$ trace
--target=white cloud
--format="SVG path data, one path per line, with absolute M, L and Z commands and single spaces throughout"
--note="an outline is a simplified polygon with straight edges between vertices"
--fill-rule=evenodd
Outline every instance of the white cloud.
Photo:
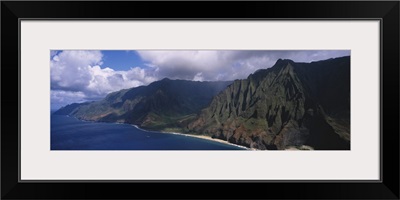
M 202 72 L 204 74 L 225 68 L 229 67 L 231 61 L 228 56 L 223 55 L 227 52 L 211 51 L 137 51 L 142 59 L 148 62 L 147 66 L 151 66 L 158 70 L 159 76 L 164 77 L 168 77 L 174 79 L 185 79 L 190 80 L 197 74 Z
M 290 59 L 296 62 L 308 62 L 343 56 L 350 55 L 350 51 L 344 51 L 314 50 L 310 51 L 304 50 L 292 50 L 288 51 L 282 50 L 217 50 L 213 51 L 209 50 L 191 51 L 182 50 L 170 51 L 153 51 L 149 50 L 137 51 L 142 60 L 145 68 L 135 67 L 125 71 L 117 71 L 110 68 L 101 68 L 103 61 L 103 54 L 99 51 L 83 51 L 50 51 L 52 102 L 56 103 L 100 99 L 109 93 L 117 90 L 145 85 L 160 79 L 167 77 L 171 79 L 181 79 L 199 81 L 232 80 L 245 78 L 250 74 L 261 68 L 270 68 L 279 58 L 286 59 Z
M 50 56 L 51 58 L 58 54 L 58 51 L 56 50 L 51 50 L 50 52 Z
M 123 89 L 145 85 L 158 80 L 145 70 L 138 67 L 131 68 L 130 70 L 124 71 L 116 71 L 110 68 L 101 68 L 103 55 L 100 51 L 63 51 L 54 54 L 50 62 L 51 72 L 51 95 L 52 104 L 57 104 L 79 102 L 90 100 L 99 99 L 111 92 Z
M 198 73 L 194 76 L 193 81 L 203 81 L 202 72 Z
M 78 92 L 69 91 L 57 90 L 52 90 L 51 93 L 51 100 L 52 108 L 58 108 L 64 106 L 68 104 L 74 103 L 78 103 L 83 102 L 86 97 L 86 95 L 82 92 L 78 91 Z
M 157 76 L 162 77 L 168 77 L 174 79 L 181 79 L 192 80 L 201 73 L 202 80 L 212 81 L 215 80 L 230 80 L 246 78 L 248 75 L 261 68 L 270 68 L 279 58 L 286 59 L 291 59 L 297 62 L 308 62 L 342 56 L 349 55 L 349 51 L 328 51 L 315 50 L 311 51 L 297 50 L 246 50 L 242 51 L 238 50 L 221 50 L 209 51 L 205 50 L 197 51 L 183 51 L 179 50 L 173 51 L 152 51 L 145 50 L 137 52 L 146 63 L 146 65 L 151 67 L 157 70 Z

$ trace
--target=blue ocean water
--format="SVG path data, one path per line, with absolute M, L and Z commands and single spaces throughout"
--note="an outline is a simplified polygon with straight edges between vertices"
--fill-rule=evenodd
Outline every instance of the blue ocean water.
M 243 148 L 203 139 L 180 135 L 156 132 L 154 131 L 145 131 L 128 124 L 120 124 L 82 121 L 73 117 L 58 115 L 51 115 L 51 150 L 244 150 Z

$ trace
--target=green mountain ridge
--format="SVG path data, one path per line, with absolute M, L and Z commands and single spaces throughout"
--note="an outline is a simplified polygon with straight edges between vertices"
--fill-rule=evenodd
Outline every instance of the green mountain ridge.
M 306 145 L 316 149 L 332 149 L 339 150 L 350 149 L 350 56 L 311 63 L 296 63 L 290 60 L 278 60 L 274 66 L 268 69 L 260 70 L 253 74 L 249 75 L 247 79 L 234 81 L 228 88 L 216 96 L 208 107 L 203 110 L 196 120 L 190 123 L 187 128 L 192 133 L 202 133 L 237 144 L 258 149 L 285 149 L 291 147 L 300 147 Z
M 214 96 L 229 85 L 232 81 L 206 82 L 200 82 L 180 80 L 171 80 L 166 78 L 159 81 L 154 82 L 146 86 L 141 86 L 134 88 L 122 90 L 108 94 L 104 99 L 90 103 L 76 104 L 71 104 L 60 109 L 53 114 L 71 115 L 83 120 L 107 122 L 116 122 L 134 124 L 144 128 L 159 130 L 169 127 L 174 127 L 179 125 L 178 123 L 194 117 L 197 112 L 206 107 Z

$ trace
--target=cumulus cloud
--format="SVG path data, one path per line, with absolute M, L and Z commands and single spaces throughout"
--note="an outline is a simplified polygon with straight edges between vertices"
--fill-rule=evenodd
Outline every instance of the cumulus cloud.
M 80 103 L 84 101 L 87 101 L 86 96 L 83 92 L 64 91 L 62 90 L 52 90 L 51 93 L 51 106 L 53 109 L 58 108 L 64 106 L 68 104 L 75 103 Z
M 101 98 L 111 92 L 127 88 L 136 87 L 142 85 L 148 84 L 158 79 L 150 75 L 143 69 L 139 67 L 134 67 L 126 71 L 116 71 L 110 68 L 101 68 L 103 55 L 100 51 L 62 51 L 55 54 L 51 52 L 52 55 L 50 63 L 51 71 L 51 96 L 52 104 L 66 104 L 91 100 L 96 100 Z
M 103 55 L 101 51 L 51 51 L 50 55 L 52 103 L 63 105 L 75 102 L 79 102 L 99 99 L 103 97 L 108 93 L 122 89 L 146 85 L 157 80 L 167 77 L 171 79 L 180 79 L 198 81 L 232 80 L 245 78 L 250 74 L 259 69 L 272 67 L 279 58 L 286 59 L 290 59 L 296 62 L 309 62 L 350 55 L 350 51 L 346 50 L 231 50 L 189 50 L 159 51 L 149 50 L 135 51 L 143 61 L 142 66 L 132 66 L 129 70 L 121 71 L 111 69 L 117 66 L 103 66 Z
M 156 69 L 159 77 L 168 77 L 174 79 L 199 80 L 201 74 L 201 80 L 211 81 L 220 80 L 231 80 L 245 78 L 258 69 L 271 67 L 279 58 L 286 59 L 291 59 L 297 62 L 309 62 L 343 56 L 350 55 L 350 51 L 322 50 L 313 50 L 309 51 L 299 50 L 293 50 L 289 51 L 285 50 L 224 50 L 207 51 L 205 50 L 195 51 L 152 51 L 145 50 L 137 52 L 146 63 L 146 65 Z
M 193 81 L 203 81 L 202 72 L 198 73 L 194 76 Z

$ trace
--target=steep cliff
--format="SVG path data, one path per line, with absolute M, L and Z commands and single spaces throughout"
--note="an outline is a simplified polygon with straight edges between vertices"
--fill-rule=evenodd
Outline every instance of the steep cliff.
M 213 98 L 211 104 L 201 112 L 197 118 L 187 126 L 189 132 L 196 134 L 205 134 L 237 144 L 260 149 L 285 149 L 291 147 L 299 147 L 306 145 L 316 149 L 350 149 L 350 56 L 309 63 L 296 63 L 290 60 L 278 60 L 274 66 L 268 69 L 263 69 L 249 75 L 247 79 L 234 81 L 229 87 Z

